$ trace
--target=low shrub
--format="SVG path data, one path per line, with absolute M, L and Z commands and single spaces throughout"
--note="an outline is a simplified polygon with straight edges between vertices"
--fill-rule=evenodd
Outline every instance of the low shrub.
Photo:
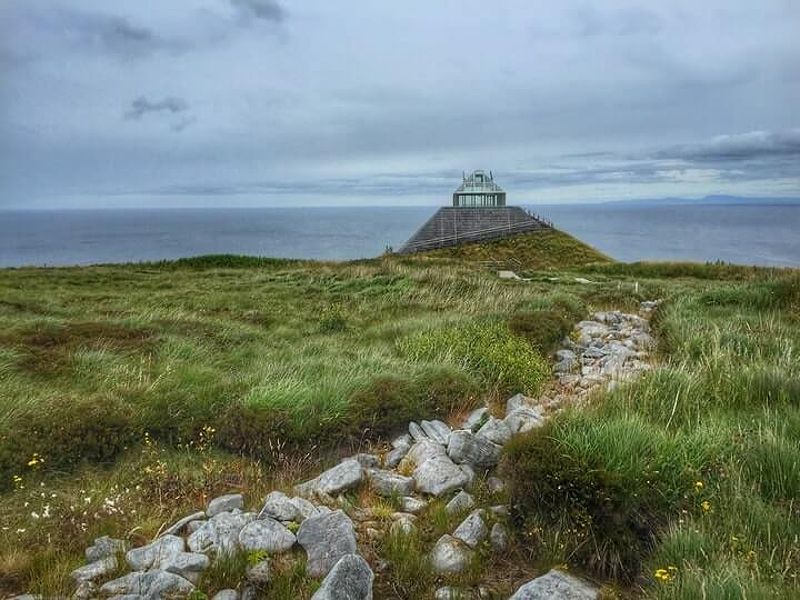
M 534 311 L 517 313 L 509 319 L 509 328 L 513 333 L 526 339 L 539 352 L 547 354 L 554 350 L 562 339 L 570 333 L 573 323 L 553 310 L 538 310 Z
M 522 532 L 536 531 L 543 525 L 564 532 L 558 543 L 565 545 L 562 554 L 598 576 L 629 582 L 639 573 L 643 561 L 656 541 L 659 528 L 673 514 L 683 506 L 706 456 L 695 440 L 676 440 L 665 437 L 659 430 L 636 418 L 606 420 L 573 415 L 526 435 L 516 437 L 507 445 L 501 469 L 508 482 L 513 516 Z M 522 535 L 521 544 L 530 544 L 533 538 Z
M 502 395 L 519 392 L 534 396 L 549 372 L 548 366 L 543 358 L 523 337 L 512 332 L 508 325 L 501 321 L 488 319 L 433 328 L 401 340 L 398 344 L 400 352 L 409 359 L 425 363 L 434 362 L 457 365 L 466 371 L 476 373 L 485 385 Z
M 23 414 L 7 425 L 8 429 L 0 433 L 0 487 L 7 489 L 11 484 L 13 477 L 32 469 L 52 471 L 69 471 L 84 463 L 106 463 L 111 461 L 139 437 L 139 429 L 129 407 L 118 401 L 108 398 L 101 401 L 65 398 L 40 406 L 36 410 Z

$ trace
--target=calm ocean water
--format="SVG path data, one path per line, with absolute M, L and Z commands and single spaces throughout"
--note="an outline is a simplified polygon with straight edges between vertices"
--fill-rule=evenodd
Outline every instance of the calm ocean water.
M 376 256 L 388 246 L 398 247 L 435 211 L 437 207 L 388 207 L 334 208 L 185 209 L 133 210 L 0 211 L 0 266 L 94 264 L 165 259 L 212 253 L 230 253 L 280 257 L 346 259 Z M 690 205 L 645 206 L 607 205 L 534 206 L 530 208 L 572 234 L 617 259 L 626 261 L 675 259 L 699 261 L 721 260 L 743 264 L 800 266 L 800 205 Z

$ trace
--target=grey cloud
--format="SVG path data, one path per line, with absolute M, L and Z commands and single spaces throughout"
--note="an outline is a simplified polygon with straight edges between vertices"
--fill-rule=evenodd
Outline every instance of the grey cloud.
M 704 161 L 723 161 L 755 159 L 765 157 L 783 157 L 800 159 L 800 129 L 790 129 L 776 132 L 756 131 L 739 134 L 722 135 L 714 138 L 708 142 L 690 145 L 681 145 L 666 149 L 656 153 L 659 157 Z
M 125 113 L 125 119 L 132 119 L 137 120 L 149 113 L 169 113 L 173 114 L 180 113 L 187 111 L 189 107 L 188 103 L 184 99 L 176 97 L 167 97 L 158 101 L 149 101 L 145 96 L 140 96 L 131 103 L 130 107 Z
M 269 21 L 279 23 L 283 21 L 286 17 L 286 10 L 275 0 L 230 0 L 231 4 L 237 9 L 242 17 L 247 20 L 254 19 Z
M 586 6 L 572 13 L 577 24 L 577 34 L 586 37 L 608 35 L 618 36 L 641 35 L 651 35 L 659 33 L 663 27 L 661 17 L 656 13 L 650 10 L 641 8 L 628 8 L 612 10 L 599 10 L 591 6 Z
M 35 14 L 34 19 L 44 28 L 53 34 L 62 36 L 72 45 L 87 49 L 95 49 L 122 58 L 142 57 L 160 49 L 174 47 L 175 43 L 164 39 L 148 28 L 134 23 L 121 16 L 83 11 L 62 9 L 55 11 Z

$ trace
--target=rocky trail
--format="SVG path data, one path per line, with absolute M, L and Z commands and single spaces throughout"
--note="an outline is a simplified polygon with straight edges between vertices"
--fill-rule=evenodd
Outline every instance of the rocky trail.
M 270 585 L 272 560 L 305 556 L 307 573 L 323 581 L 311 600 L 365 600 L 373 598 L 374 574 L 388 567 L 370 551 L 374 543 L 388 535 L 410 534 L 428 517 L 426 510 L 433 499 L 446 499 L 446 513 L 466 515 L 450 533 L 442 535 L 429 550 L 429 562 L 439 575 L 457 574 L 467 568 L 480 543 L 502 552 L 512 535 L 507 517 L 510 507 L 504 504 L 481 503 L 471 491 L 478 480 L 492 494 L 501 498 L 505 483 L 493 473 L 505 444 L 514 436 L 542 426 L 557 410 L 586 402 L 593 391 L 633 377 L 650 367 L 648 360 L 652 346 L 648 318 L 657 302 L 644 302 L 638 315 L 615 311 L 596 313 L 591 319 L 578 323 L 570 339 L 556 352 L 555 379 L 539 398 L 533 399 L 518 394 L 508 399 L 503 412 L 484 407 L 471 412 L 455 429 L 438 420 L 408 423 L 408 431 L 391 442 L 384 452 L 351 456 L 313 479 L 296 485 L 290 494 L 275 490 L 268 494 L 259 513 L 245 511 L 245 499 L 238 493 L 215 498 L 205 508 L 174 523 L 148 545 L 129 549 L 126 541 L 102 537 L 86 550 L 86 565 L 74 571 L 76 600 L 92 598 L 160 598 L 187 595 L 217 557 L 242 550 L 265 558 L 250 566 L 238 588 L 217 592 L 215 600 L 249 599 Z M 523 585 L 510 597 L 514 600 L 553 599 L 589 600 L 600 597 L 596 585 L 555 569 Z M 434 591 L 436 600 L 497 597 L 486 585 L 463 589 L 446 586 Z M 385 506 L 358 505 L 361 498 L 384 498 L 398 509 L 387 514 Z M 122 559 L 130 573 L 105 583 L 97 584 L 119 570 Z M 369 493 L 355 495 L 349 492 L 366 489 Z

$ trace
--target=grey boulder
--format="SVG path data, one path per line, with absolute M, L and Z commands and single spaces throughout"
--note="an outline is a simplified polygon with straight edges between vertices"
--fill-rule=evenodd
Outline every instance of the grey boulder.
M 344 555 L 357 553 L 357 546 L 354 527 L 352 522 L 343 511 L 339 510 L 306 519 L 301 525 L 297 533 L 297 539 L 308 555 L 307 572 L 313 577 L 319 577 L 327 574 L 330 570 Z
M 366 472 L 372 488 L 379 496 L 407 496 L 413 493 L 415 484 L 412 478 L 388 471 L 377 469 L 372 469 Z
M 457 430 L 451 434 L 447 452 L 449 457 L 456 463 L 461 464 L 465 463 L 477 468 L 487 468 L 498 464 L 501 452 L 501 447 L 485 438 L 466 430 Z
M 87 562 L 91 563 L 116 554 L 123 551 L 127 550 L 127 543 L 123 540 L 112 538 L 108 536 L 105 536 L 95 539 L 93 545 L 85 549 L 85 554 Z
M 258 516 L 258 519 L 269 518 L 281 521 L 299 521 L 300 511 L 297 505 L 285 494 L 279 491 L 272 491 L 267 496 L 263 507 Z
M 244 526 L 255 519 L 255 514 L 251 513 L 225 512 L 217 515 L 207 521 L 188 537 L 188 547 L 194 552 L 204 552 L 213 551 L 219 553 L 232 553 L 238 549 L 238 536 Z
M 418 490 L 423 493 L 440 496 L 456 489 L 465 487 L 470 481 L 470 475 L 462 469 L 446 456 L 436 456 L 425 461 L 414 470 L 412 475 Z
M 355 487 L 361 483 L 363 475 L 363 469 L 358 460 L 351 458 L 343 461 L 334 467 L 324 472 L 316 478 L 296 486 L 295 493 L 302 497 L 335 495 L 339 493 Z
M 420 422 L 420 426 L 428 438 L 433 440 L 438 443 L 447 446 L 448 441 L 451 430 L 449 426 L 443 422 L 438 420 L 428 421 L 424 420 Z
M 133 571 L 143 571 L 155 567 L 157 568 L 161 561 L 169 558 L 171 556 L 183 552 L 185 547 L 183 538 L 172 535 L 166 535 L 147 545 L 129 550 L 126 555 L 126 560 Z
M 505 527 L 499 523 L 495 523 L 490 531 L 489 538 L 491 544 L 494 550 L 498 551 L 502 551 L 506 549 L 508 545 L 508 535 Z
M 240 548 L 247 551 L 263 550 L 271 554 L 277 554 L 286 552 L 292 548 L 296 541 L 295 535 L 279 522 L 271 518 L 268 517 L 254 520 L 245 525 L 239 532 L 238 539 Z
M 445 507 L 445 509 L 448 514 L 452 514 L 468 510 L 474 506 L 475 501 L 472 495 L 463 490 L 461 490 L 451 499 Z
M 148 600 L 160 599 L 173 594 L 187 594 L 195 589 L 192 583 L 178 575 L 159 570 L 144 572 L 133 572 L 104 584 L 100 589 L 101 593 L 107 595 L 135 595 Z
M 504 420 L 497 419 L 493 417 L 489 417 L 485 424 L 479 429 L 476 436 L 484 438 L 493 443 L 501 446 L 506 444 L 510 440 L 512 436 L 511 430 Z
M 356 554 L 347 554 L 338 560 L 323 581 L 320 587 L 310 600 L 372 600 L 373 596 L 372 591 L 374 575 L 367 562 L 360 556 Z
M 484 511 L 480 509 L 476 509 L 453 531 L 453 537 L 462 541 L 472 548 L 476 548 L 478 544 L 487 537 L 489 531 L 484 519 Z
M 77 582 L 90 581 L 104 576 L 114 571 L 117 567 L 117 560 L 116 556 L 112 555 L 87 564 L 72 571 L 71 576 Z
M 600 596 L 597 588 L 590 584 L 573 576 L 554 569 L 520 587 L 509 600 L 596 600 Z
M 223 589 L 216 593 L 212 598 L 212 600 L 239 600 L 239 593 L 234 589 Z
M 471 550 L 462 542 L 449 535 L 443 535 L 437 542 L 431 553 L 431 563 L 435 571 L 440 574 L 449 574 L 462 572 L 469 564 L 473 555 Z
M 243 496 L 240 494 L 228 494 L 212 499 L 209 503 L 206 511 L 207 517 L 212 517 L 223 512 L 227 512 L 236 509 L 242 509 L 243 505 Z

